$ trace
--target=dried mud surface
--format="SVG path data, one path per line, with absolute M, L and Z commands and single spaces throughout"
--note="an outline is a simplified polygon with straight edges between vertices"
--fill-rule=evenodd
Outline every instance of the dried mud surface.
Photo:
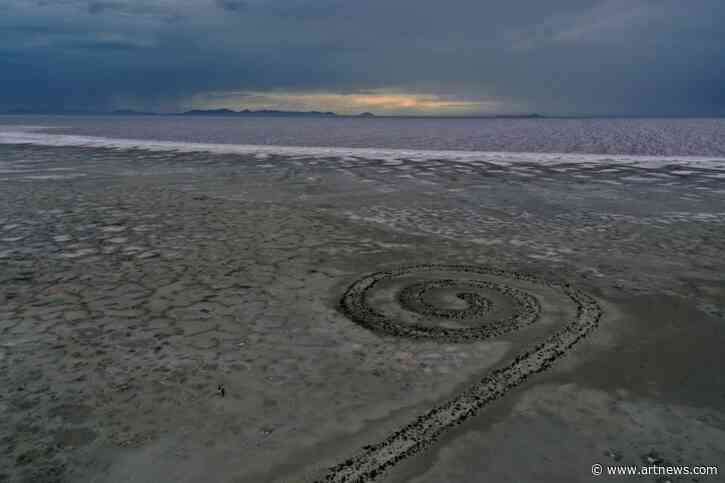
M 0 147 L 0 440 L 0 481 L 53 482 L 470 481 L 590 481 L 592 463 L 638 464 L 653 458 L 673 464 L 725 465 L 725 357 L 721 349 L 725 340 L 725 178 L 720 170 L 669 165 L 651 168 L 612 164 L 512 165 L 406 160 L 259 158 L 234 155 L 18 145 Z

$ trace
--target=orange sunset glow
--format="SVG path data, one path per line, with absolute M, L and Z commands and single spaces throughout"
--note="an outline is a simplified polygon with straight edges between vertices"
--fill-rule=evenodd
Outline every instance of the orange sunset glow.
M 327 110 L 345 114 L 353 114 L 363 111 L 369 111 L 382 114 L 474 114 L 495 112 L 498 106 L 497 101 L 483 100 L 469 100 L 451 99 L 434 94 L 429 94 L 371 91 L 362 93 L 295 93 L 273 92 L 234 92 L 209 93 L 197 96 L 191 100 L 190 108 L 266 109 L 301 110 Z

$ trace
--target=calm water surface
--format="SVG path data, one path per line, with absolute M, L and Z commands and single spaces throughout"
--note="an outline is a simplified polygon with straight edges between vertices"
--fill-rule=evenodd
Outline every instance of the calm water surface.
M 105 138 L 210 143 L 291 146 L 307 146 L 441 150 L 617 154 L 679 156 L 725 156 L 725 119 L 458 119 L 382 118 L 253 118 L 149 116 L 0 116 L 0 131 L 12 125 L 53 126 L 52 134 L 72 134 Z

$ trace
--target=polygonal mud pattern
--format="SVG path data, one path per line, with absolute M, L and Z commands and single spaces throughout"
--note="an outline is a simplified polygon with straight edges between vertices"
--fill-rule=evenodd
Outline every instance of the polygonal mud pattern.
M 592 297 L 568 284 L 541 280 L 533 276 L 490 268 L 461 265 L 416 265 L 371 274 L 352 284 L 344 294 L 340 305 L 341 309 L 351 320 L 373 331 L 394 336 L 462 342 L 500 335 L 523 327 L 537 320 L 541 307 L 534 296 L 499 281 L 506 278 L 512 285 L 520 284 L 541 285 L 559 291 L 575 304 L 576 316 L 543 340 L 524 349 L 506 366 L 497 369 L 445 403 L 432 409 L 378 443 L 363 447 L 359 453 L 328 470 L 323 480 L 329 482 L 365 482 L 379 477 L 388 469 L 405 458 L 414 455 L 431 444 L 447 429 L 464 421 L 487 404 L 501 397 L 509 390 L 519 385 L 532 375 L 548 368 L 597 326 L 602 315 L 602 308 Z M 510 300 L 508 315 L 471 328 L 452 328 L 411 323 L 384 314 L 382 310 L 373 307 L 374 293 L 380 283 L 398 294 L 394 299 L 406 310 L 413 309 L 422 315 L 446 319 L 458 319 L 461 315 L 480 319 L 497 307 L 490 299 L 479 294 L 459 291 L 461 289 L 494 291 Z M 453 295 L 467 304 L 466 308 L 428 307 L 431 303 L 423 299 L 425 292 L 432 290 L 452 290 Z M 396 279 L 403 280 L 402 288 L 393 286 Z M 435 273 L 445 273 L 448 278 L 435 278 Z M 457 274 L 460 279 L 450 278 L 451 274 Z

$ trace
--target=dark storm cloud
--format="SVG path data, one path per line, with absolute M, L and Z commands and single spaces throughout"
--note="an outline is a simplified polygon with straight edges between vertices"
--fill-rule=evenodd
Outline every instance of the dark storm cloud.
M 92 14 L 97 14 L 110 12 L 119 13 L 129 13 L 127 14 L 137 13 L 141 14 L 145 13 L 143 9 L 139 9 L 132 5 L 117 1 L 90 1 L 88 4 L 88 12 Z
M 242 0 L 215 0 L 216 3 L 221 9 L 233 12 L 241 11 L 249 7 L 248 6 L 247 2 Z
M 224 97 L 224 92 L 282 93 L 350 93 L 391 92 L 434 94 L 446 100 L 499 101 L 502 110 L 565 113 L 598 113 L 700 115 L 725 114 L 725 100 L 721 86 L 725 84 L 725 33 L 720 24 L 725 17 L 725 3 L 715 0 L 599 0 L 510 0 L 506 2 L 410 0 L 371 0 L 363 2 L 336 0 L 64 0 L 4 0 L 0 24 L 3 40 L 0 49 L 0 109 L 18 107 L 89 108 L 137 107 L 174 109 L 188 105 L 190 99 Z

